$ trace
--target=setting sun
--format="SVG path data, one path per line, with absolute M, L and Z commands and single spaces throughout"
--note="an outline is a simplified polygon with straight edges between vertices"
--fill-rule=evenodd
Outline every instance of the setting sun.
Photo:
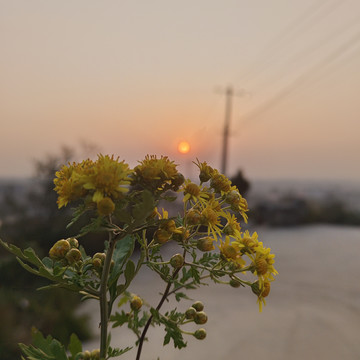
M 183 141 L 178 144 L 178 151 L 183 154 L 187 154 L 190 150 L 190 144 L 188 142 L 184 141 Z

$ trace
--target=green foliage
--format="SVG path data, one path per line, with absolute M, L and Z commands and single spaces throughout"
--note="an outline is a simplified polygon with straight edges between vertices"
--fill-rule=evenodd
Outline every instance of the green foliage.
M 21 350 L 28 360 L 72 360 L 73 358 L 68 359 L 64 346 L 60 342 L 55 339 L 53 339 L 50 335 L 46 338 L 44 338 L 40 331 L 34 330 L 33 333 L 33 345 L 28 346 L 23 344 L 18 344 Z

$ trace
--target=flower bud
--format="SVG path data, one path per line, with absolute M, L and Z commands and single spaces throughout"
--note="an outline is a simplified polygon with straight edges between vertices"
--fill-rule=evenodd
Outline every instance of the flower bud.
M 90 351 L 85 351 L 84 354 L 84 360 L 91 360 L 91 355 Z
M 196 309 L 192 307 L 191 307 L 186 310 L 185 315 L 186 319 L 194 319 L 194 318 L 196 314 Z
M 131 300 L 130 302 L 130 306 L 132 310 L 136 311 L 140 309 L 142 307 L 143 303 L 142 299 L 136 295 L 134 295 Z
M 51 259 L 56 260 L 60 260 L 64 258 L 66 254 L 70 249 L 70 245 L 68 241 L 64 239 L 63 239 L 56 242 L 49 251 L 49 255 Z
M 194 318 L 194 322 L 197 324 L 205 324 L 207 322 L 208 318 L 205 312 L 204 311 L 200 311 L 196 313 Z
M 195 331 L 194 336 L 196 339 L 201 340 L 205 339 L 207 334 L 206 335 L 206 330 L 202 328 L 199 329 Z
M 231 287 L 235 288 L 239 288 L 241 285 L 241 284 L 238 280 L 234 279 L 231 279 L 229 283 Z
M 97 208 L 100 215 L 106 216 L 109 215 L 114 212 L 115 208 L 115 205 L 111 198 L 107 197 L 106 197 L 102 199 L 97 203 Z
M 251 284 L 251 289 L 254 294 L 258 296 L 260 296 L 261 292 L 259 284 L 259 281 L 255 281 L 255 282 Z
M 98 349 L 94 349 L 96 350 L 92 350 L 91 353 L 91 360 L 99 360 L 100 358 L 100 350 Z
M 155 241 L 156 241 L 161 244 L 163 244 L 167 242 L 170 239 L 171 235 L 165 230 L 160 228 L 155 232 L 154 237 Z
M 200 223 L 201 219 L 201 215 L 199 211 L 195 210 L 189 210 L 186 215 L 186 220 L 187 224 L 192 225 L 197 225 Z
M 231 182 L 225 175 L 221 174 L 216 174 L 211 178 L 210 185 L 215 191 L 216 193 L 225 192 L 229 192 L 231 188 Z
M 210 251 L 215 249 L 214 245 L 213 244 L 213 238 L 209 237 L 206 237 L 198 239 L 196 245 L 199 250 L 205 252 Z
M 85 360 L 85 356 L 83 352 L 80 352 L 76 354 L 75 359 L 76 360 Z
M 76 263 L 82 259 L 82 256 L 80 251 L 76 248 L 73 248 L 69 250 L 66 255 L 66 259 L 70 265 Z
M 93 255 L 93 259 L 99 259 L 101 262 L 102 263 L 104 262 L 106 258 L 106 254 L 104 253 L 96 253 Z
M 233 205 L 238 205 L 240 202 L 241 196 L 239 192 L 235 190 L 231 190 L 230 192 L 226 194 L 226 196 L 225 200 L 228 204 Z
M 184 263 L 184 257 L 180 254 L 176 254 L 172 256 L 170 260 L 170 265 L 174 268 L 176 269 L 182 267 Z
M 94 259 L 93 259 L 92 263 L 94 267 L 98 269 L 102 267 L 102 263 L 101 259 L 97 258 L 96 258 Z
M 79 247 L 79 243 L 77 239 L 73 237 L 66 239 L 69 243 L 72 248 L 77 248 Z
M 204 305 L 201 301 L 197 301 L 192 305 L 193 309 L 194 307 L 196 311 L 202 311 L 204 309 Z

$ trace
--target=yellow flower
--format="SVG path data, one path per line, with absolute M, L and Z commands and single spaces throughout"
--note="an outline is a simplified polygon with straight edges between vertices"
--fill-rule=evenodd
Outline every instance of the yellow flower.
M 178 173 L 176 167 L 177 165 L 166 156 L 162 156 L 158 159 L 155 155 L 147 155 L 144 160 L 140 162 L 140 165 L 136 166 L 134 170 L 135 176 L 134 174 L 133 183 L 134 185 L 139 184 L 146 187 L 150 187 L 158 190 L 166 190 L 166 184 L 169 189 L 176 189 L 183 183 L 184 179 L 182 175 Z
M 232 210 L 241 214 L 245 222 L 247 222 L 248 218 L 246 213 L 248 210 L 248 205 L 246 199 L 242 197 L 236 186 L 232 186 L 230 190 L 225 196 L 225 201 L 230 205 Z
M 254 294 L 255 294 L 259 297 L 258 298 L 257 302 L 259 306 L 259 311 L 262 312 L 262 305 L 266 305 L 265 297 L 267 297 L 268 296 L 270 292 L 271 286 L 269 281 L 265 280 L 261 286 L 259 281 L 257 281 L 251 284 L 251 288 Z
M 230 237 L 226 235 L 224 243 L 220 238 L 220 243 L 219 248 L 222 255 L 225 259 L 232 262 L 236 264 L 240 267 L 244 266 L 246 262 L 245 261 L 241 256 L 241 251 L 240 253 L 241 248 L 240 244 L 234 241 L 230 243 Z
M 271 249 L 264 247 L 262 242 L 259 242 L 257 246 L 254 249 L 256 255 L 248 255 L 252 260 L 252 265 L 254 268 L 254 274 L 258 276 L 259 283 L 261 288 L 265 281 L 270 281 L 274 280 L 274 275 L 278 274 L 277 270 L 274 267 L 275 260 L 274 259 L 275 255 L 270 253 Z
M 127 185 L 131 184 L 129 176 L 132 172 L 124 161 L 119 162 L 119 158 L 114 159 L 114 155 L 110 157 L 107 155 L 104 156 L 100 154 L 97 161 L 94 164 L 90 171 L 82 177 L 84 183 L 83 188 L 94 191 L 92 200 L 97 203 L 105 197 L 110 197 L 117 200 L 122 194 L 128 191 Z
M 92 195 L 92 201 L 97 203 L 105 197 L 110 197 L 117 200 L 123 193 L 128 191 L 127 186 L 130 182 L 129 176 L 132 172 L 124 162 L 119 162 L 118 158 L 114 160 L 114 157 L 99 155 L 98 160 L 94 162 L 88 159 L 78 164 L 74 163 L 67 166 L 63 166 L 61 170 L 56 173 L 56 177 L 54 181 L 55 186 L 55 190 L 58 194 L 58 207 L 66 206 L 69 202 L 85 197 L 88 193 Z
M 240 225 L 237 220 L 234 214 L 227 213 L 225 217 L 227 219 L 227 223 L 223 229 L 223 232 L 227 235 L 237 238 L 237 239 L 241 237 L 241 229 Z
M 217 235 L 221 235 L 221 230 L 220 228 L 221 224 L 219 215 L 217 211 L 216 211 L 208 204 L 201 212 L 201 224 L 207 226 L 208 228 L 208 234 L 212 233 L 215 240 L 217 240 Z
M 256 252 L 255 251 L 255 248 L 259 245 L 258 236 L 256 232 L 254 232 L 251 236 L 248 230 L 246 230 L 242 236 L 238 237 L 236 241 L 244 245 L 243 252 L 252 253 Z
M 203 188 L 187 179 L 186 181 L 185 179 L 185 183 L 183 186 L 184 196 L 183 201 L 186 202 L 190 200 L 194 201 L 192 202 L 196 202 L 198 201 L 202 202 L 206 199 L 210 197 L 209 196 Z
M 86 160 L 79 164 L 74 163 L 72 164 L 64 165 L 60 170 L 56 172 L 54 182 L 55 186 L 54 190 L 58 193 L 58 197 L 57 202 L 59 208 L 66 206 L 70 202 L 77 200 L 86 195 L 86 191 L 83 187 L 83 181 L 78 177 L 83 173 L 85 169 L 92 165 L 91 160 Z
M 221 195 L 228 193 L 231 189 L 231 182 L 225 175 L 218 173 L 217 173 L 211 177 L 210 185 L 211 189 L 212 187 L 216 193 L 221 193 Z

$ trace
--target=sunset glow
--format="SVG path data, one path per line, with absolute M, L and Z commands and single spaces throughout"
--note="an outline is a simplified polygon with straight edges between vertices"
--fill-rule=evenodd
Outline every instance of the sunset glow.
M 189 143 L 185 141 L 181 141 L 178 145 L 178 151 L 182 154 L 187 154 L 190 150 L 190 145 Z

